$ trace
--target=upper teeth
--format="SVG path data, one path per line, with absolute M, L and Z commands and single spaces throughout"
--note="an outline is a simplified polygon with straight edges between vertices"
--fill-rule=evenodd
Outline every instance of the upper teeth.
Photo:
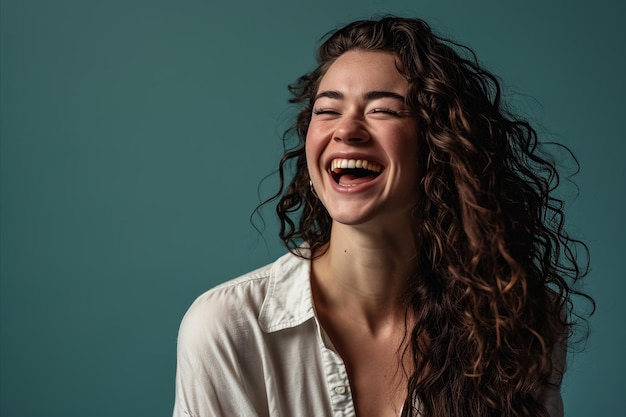
M 378 163 L 366 160 L 356 159 L 335 159 L 331 161 L 331 171 L 337 172 L 337 170 L 342 169 L 361 168 L 369 170 L 377 173 L 382 171 L 382 166 Z

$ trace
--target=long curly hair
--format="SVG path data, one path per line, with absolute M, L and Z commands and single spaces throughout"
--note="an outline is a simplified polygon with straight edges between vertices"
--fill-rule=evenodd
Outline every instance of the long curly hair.
M 588 271 L 587 247 L 564 232 L 563 201 L 552 195 L 560 180 L 555 164 L 546 155 L 530 123 L 510 114 L 502 102 L 498 78 L 480 66 L 471 49 L 435 35 L 427 23 L 418 19 L 386 17 L 379 20 L 354 22 L 328 36 L 317 52 L 318 67 L 288 87 L 294 96 L 290 101 L 301 106 L 294 126 L 285 134 L 285 140 L 297 134 L 297 144 L 288 148 L 279 165 L 280 189 L 269 201 L 278 200 L 277 213 L 281 223 L 279 236 L 291 251 L 306 241 L 313 255 L 329 241 L 332 219 L 310 188 L 305 152 L 305 139 L 311 116 L 314 97 L 322 77 L 335 60 L 348 50 L 384 50 L 396 54 L 398 70 L 409 82 L 408 104 L 417 119 L 420 177 L 419 201 L 413 211 L 414 229 L 419 249 L 414 275 L 407 284 L 407 300 L 416 318 L 415 326 L 406 330 L 404 353 L 411 354 L 413 369 L 406 370 L 409 377 L 404 414 L 411 417 L 421 412 L 424 417 L 549 416 L 537 394 L 546 385 L 558 389 L 564 368 L 555 362 L 553 352 L 563 348 L 579 317 L 574 310 L 573 297 L 579 295 L 593 301 L 578 290 L 576 284 Z M 288 172 L 294 177 L 287 183 Z M 416 398 L 419 409 L 412 407 Z M 578 255 L 585 257 L 579 265 Z

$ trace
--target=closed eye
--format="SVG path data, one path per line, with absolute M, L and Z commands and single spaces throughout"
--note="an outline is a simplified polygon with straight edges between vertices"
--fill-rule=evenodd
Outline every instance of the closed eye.
M 400 117 L 401 116 L 406 116 L 410 113 L 407 111 L 402 111 L 394 110 L 390 108 L 375 108 L 369 111 L 370 114 L 387 114 Z
M 313 114 L 317 115 L 321 115 L 326 114 L 336 115 L 341 114 L 337 111 L 332 109 L 322 108 L 316 108 L 314 109 L 313 110 Z

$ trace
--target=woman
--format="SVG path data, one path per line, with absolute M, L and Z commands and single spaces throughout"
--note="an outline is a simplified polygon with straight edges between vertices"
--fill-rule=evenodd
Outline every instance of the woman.
M 318 50 L 318 67 L 291 86 L 292 102 L 303 104 L 294 127 L 300 142 L 281 159 L 277 213 L 282 223 L 280 236 L 291 251 L 276 262 L 204 293 L 192 306 L 182 322 L 179 337 L 175 416 L 500 416 L 563 416 L 559 387 L 564 369 L 565 344 L 573 319 L 571 285 L 585 274 L 577 265 L 572 247 L 578 243 L 564 234 L 561 201 L 548 195 L 559 180 L 553 165 L 538 155 L 536 133 L 527 123 L 506 114 L 500 101 L 500 90 L 495 77 L 480 67 L 470 51 L 435 36 L 424 21 L 390 17 L 375 21 L 357 21 L 332 34 Z M 294 178 L 285 188 L 282 175 L 291 162 L 295 163 Z

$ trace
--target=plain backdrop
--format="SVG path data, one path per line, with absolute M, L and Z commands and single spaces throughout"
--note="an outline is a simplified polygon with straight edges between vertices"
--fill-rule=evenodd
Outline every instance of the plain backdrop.
M 270 0 L 264 1 L 2 0 L 0 4 L 1 264 L 0 413 L 3 417 L 76 416 L 168 416 L 173 406 L 176 338 L 180 319 L 194 298 L 214 285 L 269 262 L 282 254 L 272 207 L 263 210 L 252 226 L 250 216 L 260 200 L 274 193 L 278 179 L 272 175 L 282 151 L 281 136 L 296 111 L 288 105 L 287 84 L 314 67 L 313 51 L 323 34 L 355 19 L 386 13 L 423 17 L 440 33 L 473 47 L 484 65 L 500 76 L 511 105 L 536 124 L 544 140 L 557 140 L 569 146 L 578 157 L 582 170 L 564 190 L 569 232 L 589 243 L 593 265 L 585 287 L 599 305 L 590 322 L 591 337 L 582 353 L 572 357 L 563 389 L 567 417 L 626 416 L 624 389 L 626 333 L 624 211 L 626 200 L 626 138 L 624 131 L 626 76 L 624 9 L 619 1 L 410 1 Z

